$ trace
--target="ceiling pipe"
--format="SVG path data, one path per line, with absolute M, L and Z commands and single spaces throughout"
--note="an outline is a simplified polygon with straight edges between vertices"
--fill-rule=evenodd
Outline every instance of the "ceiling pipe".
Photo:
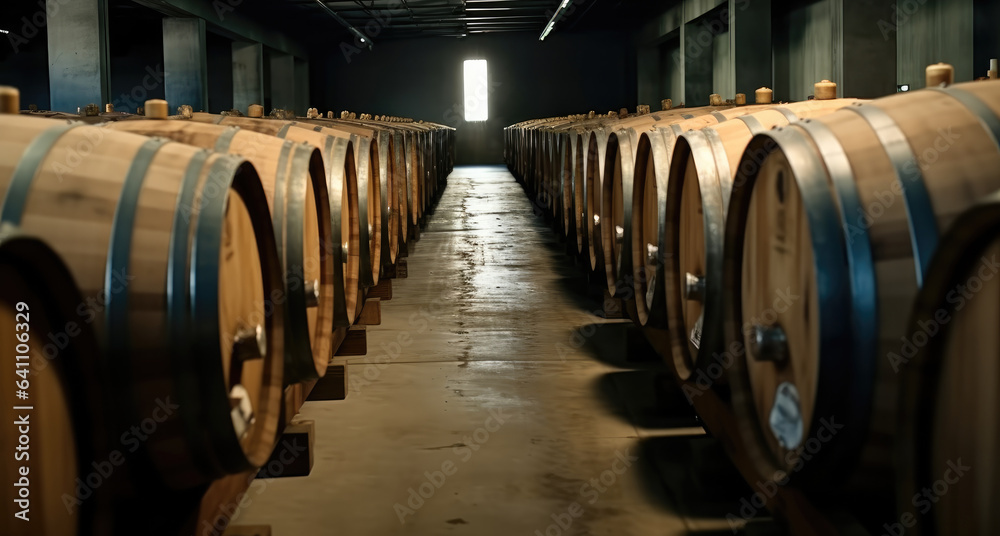
M 351 33 L 358 38 L 361 43 L 366 45 L 369 50 L 373 49 L 373 42 L 359 30 L 331 9 L 321 0 L 316 0 L 316 3 L 320 5 L 325 11 L 347 29 Z
M 562 0 L 561 4 L 545 27 L 539 38 L 539 41 L 543 41 L 549 34 L 553 30 L 555 25 L 561 18 L 570 5 L 573 0 Z

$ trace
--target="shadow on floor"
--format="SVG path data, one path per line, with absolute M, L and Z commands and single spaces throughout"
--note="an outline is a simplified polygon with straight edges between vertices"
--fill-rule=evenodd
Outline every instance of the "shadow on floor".
M 619 409 L 617 414 L 634 426 L 641 429 L 666 429 L 700 427 L 701 423 L 693 409 L 668 373 L 662 372 L 640 370 L 608 373 L 597 379 L 596 391 L 609 408 L 625 408 L 625 414 L 621 416 Z
M 762 509 L 754 509 L 751 503 L 754 491 L 746 484 L 726 455 L 718 441 L 710 437 L 650 437 L 640 440 L 637 466 L 641 472 L 642 485 L 653 504 L 667 512 L 698 520 L 703 525 L 727 525 L 728 529 L 694 530 L 688 533 L 707 536 L 741 534 L 749 536 L 780 535 L 785 533 Z M 749 521 L 743 518 L 750 515 Z
M 616 322 L 596 323 L 582 326 L 576 330 L 585 338 L 581 348 L 596 360 L 618 368 L 639 370 L 668 371 L 662 356 L 657 353 L 645 338 L 640 330 L 626 318 Z

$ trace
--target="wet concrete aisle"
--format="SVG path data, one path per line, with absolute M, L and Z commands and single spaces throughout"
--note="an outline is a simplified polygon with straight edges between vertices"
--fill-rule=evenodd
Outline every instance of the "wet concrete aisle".
M 688 464 L 698 463 L 698 428 L 664 428 L 664 418 L 656 408 L 658 363 L 629 364 L 624 358 L 624 325 L 621 320 L 605 320 L 592 312 L 601 305 L 588 297 L 581 276 L 513 178 L 503 167 L 458 167 L 450 177 L 446 191 L 408 260 L 410 278 L 394 280 L 393 299 L 383 304 L 383 325 L 368 328 L 368 356 L 349 359 L 350 390 L 346 401 L 305 403 L 300 418 L 315 420 L 315 464 L 310 477 L 255 481 L 235 524 L 271 524 L 275 535 L 341 534 L 350 535 L 411 534 L 525 535 L 596 534 L 621 535 L 730 533 L 723 513 L 735 503 L 709 504 L 689 500 L 705 485 L 691 479 Z

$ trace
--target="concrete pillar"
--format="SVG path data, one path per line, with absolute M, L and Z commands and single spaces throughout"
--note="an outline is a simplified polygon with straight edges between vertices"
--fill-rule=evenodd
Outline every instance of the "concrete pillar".
M 208 110 L 208 81 L 206 31 L 205 21 L 198 18 L 164 18 L 163 23 L 163 42 L 165 81 L 165 95 L 172 111 L 178 106 L 185 104 L 192 106 L 195 111 Z
M 292 55 L 274 52 L 269 54 L 270 74 L 270 90 L 272 106 L 275 109 L 294 110 L 296 102 L 295 81 L 295 59 Z
M 747 94 L 748 104 L 754 101 L 754 91 L 760 87 L 772 87 L 772 81 L 771 0 L 756 0 L 749 2 L 742 0 L 729 0 L 730 17 L 729 32 L 735 92 Z
M 77 108 L 91 103 L 102 106 L 110 101 L 107 12 L 107 0 L 46 0 L 50 92 L 51 110 L 76 113 Z
M 233 104 L 234 108 L 246 114 L 250 104 L 264 104 L 263 83 L 263 49 L 260 43 L 233 42 Z

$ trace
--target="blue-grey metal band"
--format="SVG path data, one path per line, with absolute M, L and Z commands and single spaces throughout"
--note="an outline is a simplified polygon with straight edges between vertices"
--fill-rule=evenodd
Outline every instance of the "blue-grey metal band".
M 303 229 L 305 211 L 316 207 L 306 207 L 308 168 L 311 157 L 312 148 L 299 144 L 289 144 L 290 155 L 285 159 L 290 161 L 290 175 L 286 174 L 286 180 L 277 182 L 276 192 L 282 192 L 283 233 L 294 232 L 299 235 L 296 240 L 284 235 L 278 251 L 282 258 L 282 267 L 284 271 L 283 282 L 288 278 L 297 279 L 300 283 L 297 291 L 286 288 L 287 303 L 286 314 L 291 324 L 285 326 L 286 340 L 286 355 L 292 358 L 285 361 L 286 371 L 294 377 L 315 379 L 316 373 L 311 345 L 304 288 L 305 282 L 304 272 L 305 246 L 300 231 L 294 231 Z M 289 363 L 295 364 L 294 368 L 288 367 Z
M 236 126 L 230 126 L 218 138 L 213 149 L 217 152 L 224 153 L 228 152 L 234 137 L 240 130 L 240 127 Z
M 150 166 L 157 152 L 169 141 L 165 139 L 154 137 L 145 141 L 134 157 L 126 174 L 113 219 L 108 255 L 104 277 L 104 298 L 107 305 L 105 312 L 107 347 L 113 355 L 123 356 L 129 347 L 129 293 L 123 288 L 119 296 L 112 296 L 116 276 L 124 278 L 129 270 L 134 227 L 139 197 Z
M 691 119 L 695 117 L 694 115 L 690 114 L 683 114 L 680 116 L 684 119 Z
M 725 122 L 728 118 L 723 114 L 719 112 L 714 111 L 710 114 L 718 120 L 718 122 Z
M 745 123 L 749 130 L 752 136 L 765 132 L 766 130 L 757 118 L 750 115 L 737 117 L 737 119 Z
M 830 178 L 831 189 L 838 199 L 845 239 L 852 295 L 853 335 L 855 339 L 855 350 L 852 354 L 853 367 L 865 373 L 853 377 L 858 383 L 874 378 L 879 328 L 879 321 L 876 277 L 871 243 L 863 205 L 860 198 L 851 164 L 840 141 L 826 124 L 807 119 L 794 124 L 812 138 L 822 158 Z M 870 398 L 874 383 L 866 387 L 852 382 L 851 388 L 861 388 Z M 800 150 L 812 150 L 803 139 L 799 145 Z
M 218 117 L 213 119 L 213 124 L 219 124 L 228 116 L 224 115 L 219 115 Z
M 683 131 L 682 126 L 681 128 L 679 124 L 675 123 L 670 125 L 671 130 L 678 136 L 682 135 Z
M 929 194 L 925 185 L 920 165 L 905 135 L 892 118 L 883 110 L 873 105 L 847 106 L 847 108 L 863 117 L 869 124 L 881 143 L 892 164 L 903 193 L 910 227 L 911 243 L 916 263 L 916 278 L 918 286 L 922 286 L 923 279 L 937 245 L 939 235 L 935 215 Z
M 232 183 L 239 167 L 245 161 L 236 156 L 220 155 L 216 159 L 208 176 L 199 192 L 198 216 L 190 246 L 191 255 L 190 270 L 190 322 L 192 337 L 190 341 L 190 353 L 205 359 L 218 359 L 220 347 L 220 327 L 218 322 L 220 273 L 219 254 L 224 226 L 226 206 Z M 225 390 L 205 386 L 227 385 L 228 379 L 223 377 L 221 367 L 205 367 L 198 379 L 207 408 L 217 408 L 220 395 L 224 395 Z M 226 443 L 224 451 L 239 451 L 239 444 L 230 444 L 228 440 L 237 440 L 231 428 L 223 426 L 210 426 L 207 435 L 213 444 Z M 217 461 L 224 470 L 231 473 L 243 470 L 245 461 L 222 455 Z M 220 415 L 217 411 L 205 410 L 204 422 L 212 422 L 212 417 Z M 217 195 L 205 195 L 214 190 Z
M 991 134 L 994 144 L 1000 146 L 1000 118 L 977 96 L 967 91 L 953 87 L 951 88 L 930 88 L 931 90 L 943 93 L 957 100 L 972 113 L 977 116 L 987 131 Z
M 188 243 L 197 184 L 208 158 L 212 153 L 207 149 L 194 154 L 185 171 L 180 187 L 175 207 L 169 246 L 166 288 L 169 325 L 173 326 L 175 330 L 170 335 L 178 350 L 185 348 L 187 333 L 184 327 L 186 323 L 188 289 L 187 291 L 188 265 Z
M 721 192 L 722 207 L 728 207 L 732 189 L 733 174 L 730 167 L 722 138 L 717 131 L 711 128 L 706 128 L 701 131 L 704 137 L 711 147 L 714 164 L 715 175 L 718 186 Z
M 773 110 L 780 113 L 787 119 L 790 124 L 798 120 L 799 118 L 795 113 L 788 109 L 784 107 L 774 107 Z
M 326 175 L 329 181 L 334 175 L 333 170 L 334 158 L 332 157 L 336 138 L 332 136 L 327 136 L 325 143 L 325 148 L 323 156 L 324 158 L 326 169 Z
M 283 144 L 279 154 L 275 184 L 275 188 L 272 215 L 272 220 L 277 248 L 280 252 L 284 246 L 285 242 L 284 222 L 286 214 L 284 196 L 284 192 L 290 180 L 289 175 L 289 162 L 291 151 L 294 145 L 293 142 L 286 140 Z
M 33 181 L 43 161 L 60 137 L 70 130 L 84 125 L 84 123 L 73 122 L 52 127 L 44 131 L 29 143 L 17 165 L 12 175 L 3 203 L 0 207 L 0 221 L 6 221 L 19 225 L 23 214 L 24 206 Z
M 285 124 L 279 129 L 275 135 L 276 137 L 280 138 L 284 138 L 287 134 L 288 130 L 289 130 L 293 123 L 290 122 Z
M 324 126 L 322 125 L 318 125 L 313 128 L 313 131 L 317 132 L 321 132 L 323 130 Z

